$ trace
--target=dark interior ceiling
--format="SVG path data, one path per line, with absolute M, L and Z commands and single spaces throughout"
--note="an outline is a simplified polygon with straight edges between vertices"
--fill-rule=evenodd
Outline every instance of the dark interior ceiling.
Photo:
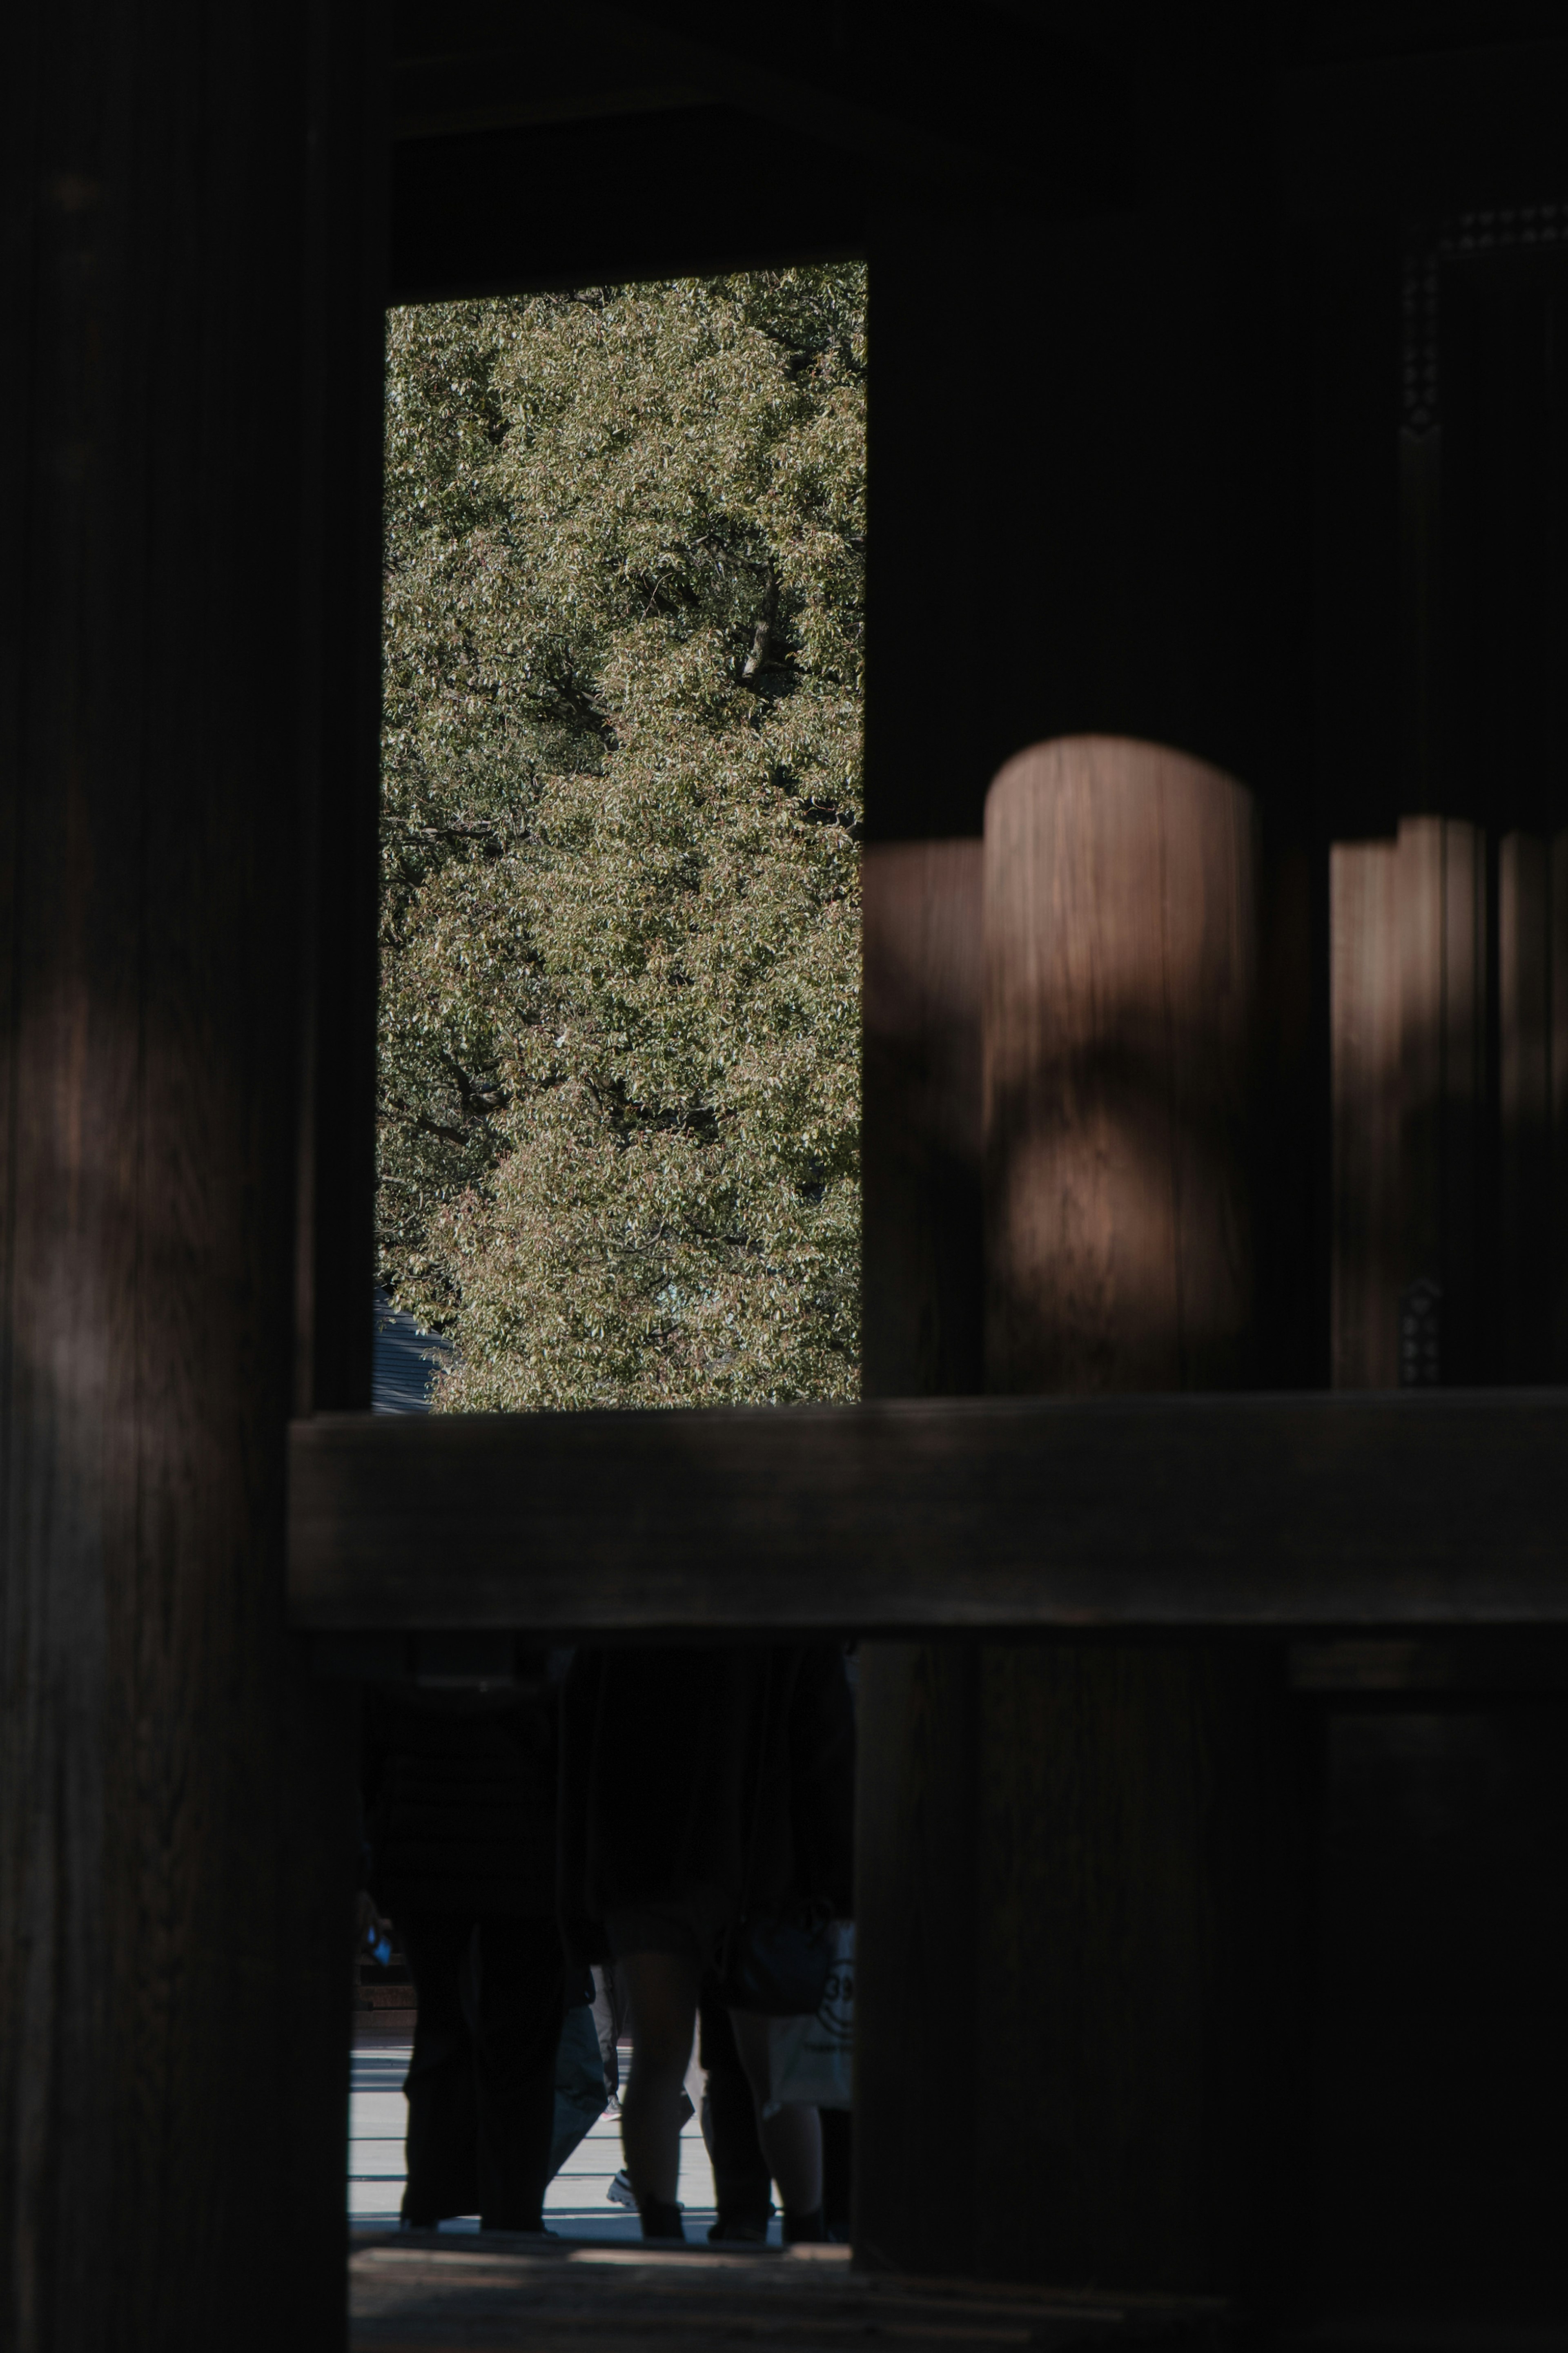
M 951 16 L 806 0 L 787 16 L 701 5 L 619 6 L 583 0 L 564 16 L 532 5 L 472 0 L 435 18 L 418 5 L 405 5 L 394 16 L 393 113 L 397 138 L 467 130 L 578 122 L 698 107 L 733 108 L 799 137 L 899 172 L 1018 187 L 1082 169 L 1090 160 L 1089 125 L 1131 86 L 1126 60 L 1056 37 L 1029 12 L 977 3 Z M 1040 93 L 1048 93 L 1048 120 L 1040 114 Z
M 582 280 L 612 253 L 616 276 L 735 267 L 865 250 L 875 190 L 897 190 L 934 204 L 1054 210 L 1112 200 L 1154 134 L 1140 125 L 1133 78 L 1102 57 L 1057 39 L 1020 14 L 987 5 L 915 21 L 879 6 L 804 5 L 784 20 L 701 6 L 647 8 L 582 4 L 564 17 L 533 6 L 477 0 L 435 16 L 412 4 L 395 13 L 390 90 L 395 162 L 395 298 Z
M 1041 218 L 1124 208 L 1171 193 L 1236 195 L 1247 184 L 1290 214 L 1442 212 L 1453 190 L 1526 202 L 1557 180 L 1568 101 L 1568 49 L 1561 7 L 1451 1 L 1154 11 L 1134 0 L 972 0 L 961 10 L 909 11 L 878 0 L 805 0 L 786 16 L 689 0 L 579 1 L 566 12 L 523 0 L 471 0 L 439 9 L 405 0 L 392 9 L 390 91 L 394 162 L 393 297 L 395 301 L 738 267 L 866 251 L 880 211 Z

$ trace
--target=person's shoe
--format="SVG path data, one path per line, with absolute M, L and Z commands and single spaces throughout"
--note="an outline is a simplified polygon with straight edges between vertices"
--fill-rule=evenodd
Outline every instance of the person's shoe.
M 807 2214 L 794 2213 L 786 2207 L 784 2211 L 782 2232 L 784 2245 L 825 2242 L 826 2238 L 823 2211 L 821 2206 Z
M 707 2233 L 709 2242 L 716 2244 L 765 2244 L 767 2240 L 769 2215 L 760 2211 L 750 2212 L 721 2212 Z
M 643 2241 L 672 2241 L 684 2242 L 683 2209 L 679 2203 L 667 2204 L 653 2199 L 639 2201 Z
M 616 2175 L 607 2188 L 605 2194 L 608 2200 L 630 2211 L 637 2211 L 637 2200 L 627 2173 L 623 2167 Z

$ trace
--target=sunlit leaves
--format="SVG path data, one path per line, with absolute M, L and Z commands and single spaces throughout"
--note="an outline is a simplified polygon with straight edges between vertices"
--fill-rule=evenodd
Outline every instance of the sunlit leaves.
M 381 1227 L 384 1271 L 405 1302 L 454 1331 L 459 1363 L 442 1401 L 461 1408 L 852 1395 L 857 1382 L 858 1225 L 858 853 L 864 521 L 864 273 L 838 268 L 399 312 L 389 348 Z

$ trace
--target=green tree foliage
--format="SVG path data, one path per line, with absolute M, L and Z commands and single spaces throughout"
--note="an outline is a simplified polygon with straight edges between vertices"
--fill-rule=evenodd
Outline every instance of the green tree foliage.
M 458 1361 L 438 1402 L 453 1409 L 847 1398 L 856 1393 L 858 1320 L 858 854 L 864 522 L 864 271 L 849 267 L 405 310 L 391 322 L 388 396 L 380 1229 L 382 1273 L 403 1303 L 454 1335 Z

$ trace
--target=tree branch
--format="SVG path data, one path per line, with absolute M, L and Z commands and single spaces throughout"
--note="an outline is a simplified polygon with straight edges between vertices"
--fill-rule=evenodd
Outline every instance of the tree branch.
M 766 583 L 762 613 L 755 625 L 752 646 L 742 670 L 742 683 L 750 683 L 766 665 L 773 628 L 777 619 L 778 588 L 776 574 L 770 560 L 766 567 Z

